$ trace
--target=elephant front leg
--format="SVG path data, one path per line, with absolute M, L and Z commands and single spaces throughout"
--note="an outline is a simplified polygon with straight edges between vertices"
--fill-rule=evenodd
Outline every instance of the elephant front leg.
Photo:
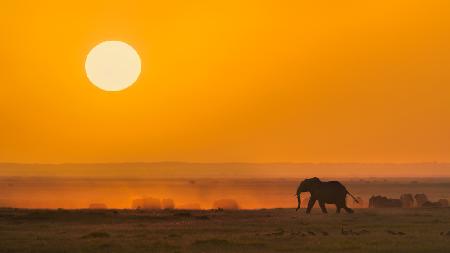
M 308 214 L 310 213 L 312 208 L 314 205 L 316 201 L 316 199 L 310 198 L 310 200 L 309 200 L 306 212 Z
M 325 206 L 325 202 L 321 201 L 319 201 L 319 205 L 323 213 L 327 213 L 327 210 Z

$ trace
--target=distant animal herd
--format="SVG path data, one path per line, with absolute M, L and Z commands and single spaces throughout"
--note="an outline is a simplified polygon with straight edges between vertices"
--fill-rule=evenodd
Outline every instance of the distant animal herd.
M 436 202 L 430 201 L 426 195 L 422 193 L 413 195 L 409 193 L 407 194 L 402 194 L 399 199 L 393 199 L 378 195 L 376 196 L 372 196 L 369 200 L 369 208 L 412 208 L 416 207 L 420 208 L 431 207 L 448 207 L 450 202 L 446 199 L 440 199 Z
M 349 213 L 355 212 L 347 206 L 346 199 L 347 195 L 353 198 L 354 202 L 357 206 L 362 207 L 364 202 L 362 198 L 358 196 L 354 196 L 347 190 L 343 184 L 337 181 L 321 181 L 318 177 L 304 179 L 298 186 L 295 196 L 297 197 L 297 210 L 299 210 L 302 201 L 301 194 L 304 192 L 309 192 L 311 197 L 303 199 L 307 204 L 306 213 L 309 213 L 317 201 L 323 214 L 328 212 L 325 204 L 332 204 L 336 205 L 336 212 L 339 213 L 342 209 Z M 407 193 L 401 194 L 400 198 L 396 199 L 378 195 L 370 197 L 368 208 L 424 208 L 449 207 L 449 201 L 446 199 L 440 199 L 437 201 L 431 201 L 424 193 L 416 194 Z M 146 197 L 134 199 L 132 203 L 132 209 L 164 209 L 166 210 L 175 209 L 175 202 L 171 199 L 161 199 Z M 213 203 L 212 208 L 219 210 L 236 210 L 240 209 L 239 203 L 232 199 L 219 199 Z M 200 205 L 196 203 L 177 206 L 177 209 L 200 209 Z M 107 209 L 107 205 L 100 203 L 94 203 L 89 206 L 90 209 Z

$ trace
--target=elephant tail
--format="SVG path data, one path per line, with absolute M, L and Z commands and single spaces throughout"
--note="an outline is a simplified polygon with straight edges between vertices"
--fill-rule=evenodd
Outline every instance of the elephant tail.
M 356 199 L 358 198 L 356 198 L 348 191 L 347 190 L 347 194 L 349 194 L 357 204 L 358 203 L 360 202 Z

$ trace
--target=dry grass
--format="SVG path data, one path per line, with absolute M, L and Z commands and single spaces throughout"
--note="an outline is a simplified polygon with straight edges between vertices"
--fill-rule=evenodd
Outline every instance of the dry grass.
M 450 252 L 450 209 L 429 209 L 357 210 L 354 215 L 338 214 L 321 215 L 317 209 L 309 216 L 291 209 L 275 209 L 248 211 L 147 211 L 113 210 L 96 211 L 82 210 L 38 210 L 0 209 L 0 252 L 81 252 L 85 253 L 94 252 L 234 252 L 394 252 Z

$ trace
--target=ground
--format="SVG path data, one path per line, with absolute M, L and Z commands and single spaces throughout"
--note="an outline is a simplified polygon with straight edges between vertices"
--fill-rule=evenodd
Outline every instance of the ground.
M 180 210 L 162 211 L 110 210 L 46 210 L 0 209 L 0 252 L 10 253 L 19 252 L 77 252 L 81 253 L 98 252 L 138 253 L 143 252 L 396 252 L 450 252 L 450 208 L 440 209 L 399 209 L 379 210 L 359 209 L 353 214 L 331 214 L 324 215 L 315 209 L 311 215 L 306 215 L 303 210 L 297 212 L 293 209 L 244 210 L 236 211 L 184 211 Z

